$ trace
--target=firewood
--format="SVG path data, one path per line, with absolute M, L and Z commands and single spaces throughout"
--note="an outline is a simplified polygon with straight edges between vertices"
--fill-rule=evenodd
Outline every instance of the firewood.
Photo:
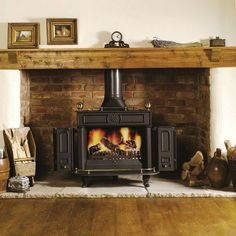
M 134 149 L 138 147 L 137 146 L 135 140 L 131 140 L 133 139 L 125 141 L 124 140 L 122 137 L 121 140 L 119 144 L 123 144 L 127 147 L 126 148 L 130 149 Z
M 128 147 L 126 148 L 130 148 L 135 149 L 137 146 L 135 140 L 127 140 L 125 143 L 125 145 Z
M 234 159 L 235 161 L 236 157 L 236 147 L 233 147 L 231 144 L 230 140 L 225 140 L 224 143 L 227 150 L 227 157 L 229 160 Z
M 119 155 L 124 155 L 127 153 L 118 146 L 120 145 L 116 145 L 114 144 L 105 137 L 104 136 L 101 140 L 101 143 L 107 148 L 114 154 Z
M 114 152 L 118 151 L 120 149 L 119 146 L 114 144 L 105 137 L 104 137 L 100 140 L 102 144 L 110 150 Z
M 22 146 L 22 147 L 26 155 L 26 157 L 29 157 L 27 158 L 31 157 L 30 148 L 29 147 L 28 140 L 27 137 L 24 141 L 23 139 Z
M 89 151 L 90 155 L 94 155 L 95 154 L 101 150 L 101 144 L 99 143 L 95 145 L 94 145 L 89 148 Z

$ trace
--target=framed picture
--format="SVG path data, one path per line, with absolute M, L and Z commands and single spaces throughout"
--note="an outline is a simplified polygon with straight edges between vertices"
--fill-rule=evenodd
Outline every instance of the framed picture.
M 77 19 L 73 18 L 50 18 L 48 19 L 47 20 L 47 43 L 51 45 L 60 45 L 73 44 L 77 44 Z
M 40 33 L 39 28 L 39 23 L 8 23 L 8 48 L 12 49 L 21 48 L 38 48 L 39 44 L 39 37 Z

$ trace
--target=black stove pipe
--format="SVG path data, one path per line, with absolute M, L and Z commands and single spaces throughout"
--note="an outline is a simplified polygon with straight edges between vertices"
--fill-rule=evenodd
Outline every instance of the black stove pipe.
M 126 110 L 126 108 L 125 104 L 123 100 L 122 91 L 122 82 L 121 71 L 120 73 L 119 69 L 108 69 L 104 71 L 105 85 L 105 91 L 104 100 L 101 107 L 101 110 Z

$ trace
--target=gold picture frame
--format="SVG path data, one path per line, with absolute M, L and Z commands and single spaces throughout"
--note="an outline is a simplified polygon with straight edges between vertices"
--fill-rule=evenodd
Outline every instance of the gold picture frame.
M 8 47 L 9 49 L 26 48 L 38 48 L 39 44 L 40 31 L 39 30 L 40 26 L 39 23 L 8 23 Z
M 47 28 L 47 44 L 52 45 L 62 45 L 73 44 L 77 44 L 77 19 L 75 18 L 49 18 L 46 20 Z

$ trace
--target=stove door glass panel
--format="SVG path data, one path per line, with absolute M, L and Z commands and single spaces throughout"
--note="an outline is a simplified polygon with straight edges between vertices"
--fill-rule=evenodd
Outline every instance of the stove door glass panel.
M 125 127 L 103 128 L 93 128 L 89 129 L 88 134 L 88 159 L 96 160 L 100 159 L 103 160 L 107 160 L 116 158 L 121 159 L 141 159 L 142 147 L 142 131 L 134 127 Z

